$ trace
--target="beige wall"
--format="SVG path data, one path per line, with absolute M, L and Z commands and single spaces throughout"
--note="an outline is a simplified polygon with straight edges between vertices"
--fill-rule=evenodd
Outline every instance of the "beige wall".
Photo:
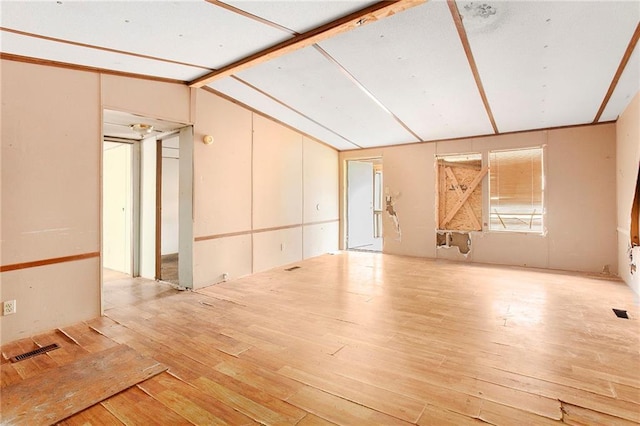
M 182 123 L 192 123 L 191 91 L 186 85 L 174 84 L 110 75 L 101 75 L 102 97 L 102 108 L 128 112 L 148 117 L 167 120 Z
M 431 257 L 499 264 L 528 266 L 579 271 L 600 272 L 606 267 L 614 274 L 617 269 L 616 251 L 615 220 L 615 124 L 602 125 L 533 132 L 346 152 L 341 153 L 341 202 L 344 207 L 344 161 L 351 159 L 382 156 L 383 162 L 384 190 L 391 198 L 399 220 L 401 235 L 397 233 L 389 216 L 385 212 L 383 222 L 384 252 L 423 257 Z M 521 233 L 475 232 L 471 234 L 471 252 L 464 256 L 455 248 L 436 248 L 435 199 L 435 177 L 434 158 L 435 154 L 478 152 L 483 154 L 485 163 L 488 150 L 538 146 L 545 145 L 546 199 L 546 233 L 542 235 Z M 486 178 L 483 183 L 483 194 L 488 193 Z M 485 204 L 483 211 L 485 216 L 488 208 Z
M 195 153 L 194 157 L 195 207 L 194 284 L 196 288 L 222 281 L 225 275 L 230 279 L 301 260 L 337 249 L 338 189 L 337 181 L 338 167 L 338 152 L 284 126 L 206 91 L 198 91 L 196 95 Z M 206 134 L 214 137 L 213 145 L 205 145 L 200 142 Z
M 304 225 L 302 238 L 303 242 L 303 259 L 334 251 L 338 248 L 339 228 L 337 219 L 339 218 L 338 181 L 339 169 L 338 154 L 334 149 L 318 143 L 307 137 L 303 137 L 303 201 L 304 205 L 303 218 Z
M 101 129 L 100 82 L 98 74 L 37 66 L 2 60 L 2 124 L 1 135 L 2 157 L 1 171 L 2 177 L 2 266 L 100 252 L 100 195 Z M 100 315 L 100 257 L 15 270 L 0 274 L 1 300 L 17 300 L 17 313 L 1 319 L 2 342 L 28 336 L 36 332 L 72 323 Z
M 637 272 L 631 275 L 630 260 L 630 238 L 631 210 L 640 164 L 640 92 L 633 99 L 619 118 L 616 125 L 617 129 L 617 201 L 618 265 L 620 277 L 640 296 L 640 247 L 635 247 L 631 253 Z
M 251 192 L 252 112 L 202 90 L 197 90 L 196 95 L 196 122 L 194 130 L 194 235 L 196 239 L 194 246 L 194 286 L 199 287 L 222 280 L 223 274 L 227 273 L 232 278 L 252 273 L 252 254 L 251 235 L 232 236 L 198 241 L 198 238 L 234 234 L 251 230 Z M 214 141 L 210 146 L 202 143 L 204 135 L 211 135 Z
M 194 124 L 195 138 L 194 154 L 193 271 L 195 287 L 216 283 L 227 273 L 232 278 L 337 249 L 338 153 L 334 150 L 213 94 L 180 85 L 2 60 L 1 71 L 2 110 L 1 193 L 1 265 L 5 267 L 21 263 L 88 254 L 90 258 L 8 271 L 0 273 L 0 301 L 17 299 L 17 313 L 0 319 L 1 342 L 5 342 L 98 316 L 101 312 L 101 124 L 103 107 L 148 117 Z M 204 134 L 213 135 L 214 143 L 208 146 L 201 143 Z

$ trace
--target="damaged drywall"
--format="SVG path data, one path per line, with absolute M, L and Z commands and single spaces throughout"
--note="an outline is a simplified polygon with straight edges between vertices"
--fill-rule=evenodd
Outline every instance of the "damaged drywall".
M 457 249 L 459 253 L 467 257 L 467 256 L 471 250 L 471 238 L 470 233 L 466 232 L 448 232 L 438 231 L 436 235 L 437 240 L 436 245 L 438 249 Z
M 395 204 L 393 199 L 391 195 L 386 195 L 385 200 L 386 204 L 385 210 L 393 222 L 396 233 L 396 239 L 401 242 L 401 230 L 397 213 L 395 210 L 394 205 Z
M 629 261 L 630 273 L 632 276 L 637 272 L 638 260 L 639 258 L 640 260 L 640 246 L 630 246 L 628 251 L 629 255 Z

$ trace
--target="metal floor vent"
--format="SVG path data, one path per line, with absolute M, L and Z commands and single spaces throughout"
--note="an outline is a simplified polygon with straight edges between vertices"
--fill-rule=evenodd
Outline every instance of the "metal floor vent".
M 628 315 L 626 310 L 623 310 L 612 308 L 613 311 L 618 318 L 629 319 Z
M 11 362 L 16 362 L 42 354 L 59 348 L 61 347 L 57 344 L 51 344 L 19 355 L 10 358 Z
M 286 268 L 285 271 L 292 271 L 294 270 L 302 268 L 299 266 L 292 266 L 294 267 Z

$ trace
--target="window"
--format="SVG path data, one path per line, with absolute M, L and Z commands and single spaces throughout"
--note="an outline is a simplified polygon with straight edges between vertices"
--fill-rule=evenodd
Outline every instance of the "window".
M 489 210 L 490 220 L 489 229 L 493 231 L 543 232 L 544 207 L 543 202 L 544 185 L 543 168 L 543 149 L 539 147 L 525 149 L 489 152 L 490 176 L 489 182 L 490 192 Z

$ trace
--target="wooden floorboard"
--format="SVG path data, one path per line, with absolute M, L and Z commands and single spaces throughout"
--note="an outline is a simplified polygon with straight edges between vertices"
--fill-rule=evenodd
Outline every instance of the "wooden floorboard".
M 150 358 L 140 356 L 130 348 L 124 345 L 117 345 L 111 348 L 80 359 L 74 362 L 57 368 L 53 368 L 28 378 L 16 384 L 2 388 L 2 424 L 48 425 L 62 420 L 104 400 L 117 393 L 161 372 L 165 367 Z M 38 356 L 25 361 L 45 361 L 54 362 L 51 358 Z
M 108 411 L 105 407 L 100 404 L 97 404 L 86 409 L 78 413 L 73 416 L 58 423 L 59 425 L 66 426 L 121 426 L 125 424 L 118 419 L 118 418 Z
M 126 278 L 118 277 L 104 317 L 3 346 L 2 385 L 4 389 L 121 344 L 168 367 L 166 371 L 67 419 L 65 424 L 255 424 L 326 425 L 415 424 L 419 425 L 538 424 L 640 424 L 640 312 L 630 289 L 621 282 L 607 277 L 552 271 L 459 263 L 359 252 L 344 252 L 295 263 L 301 268 L 285 272 L 284 267 L 208 287 L 195 292 L 179 292 L 136 279 L 131 281 L 131 295 L 127 294 Z M 8 354 L 62 340 L 62 349 L 17 367 L 7 361 Z M 627 309 L 630 320 L 617 319 L 611 308 Z

